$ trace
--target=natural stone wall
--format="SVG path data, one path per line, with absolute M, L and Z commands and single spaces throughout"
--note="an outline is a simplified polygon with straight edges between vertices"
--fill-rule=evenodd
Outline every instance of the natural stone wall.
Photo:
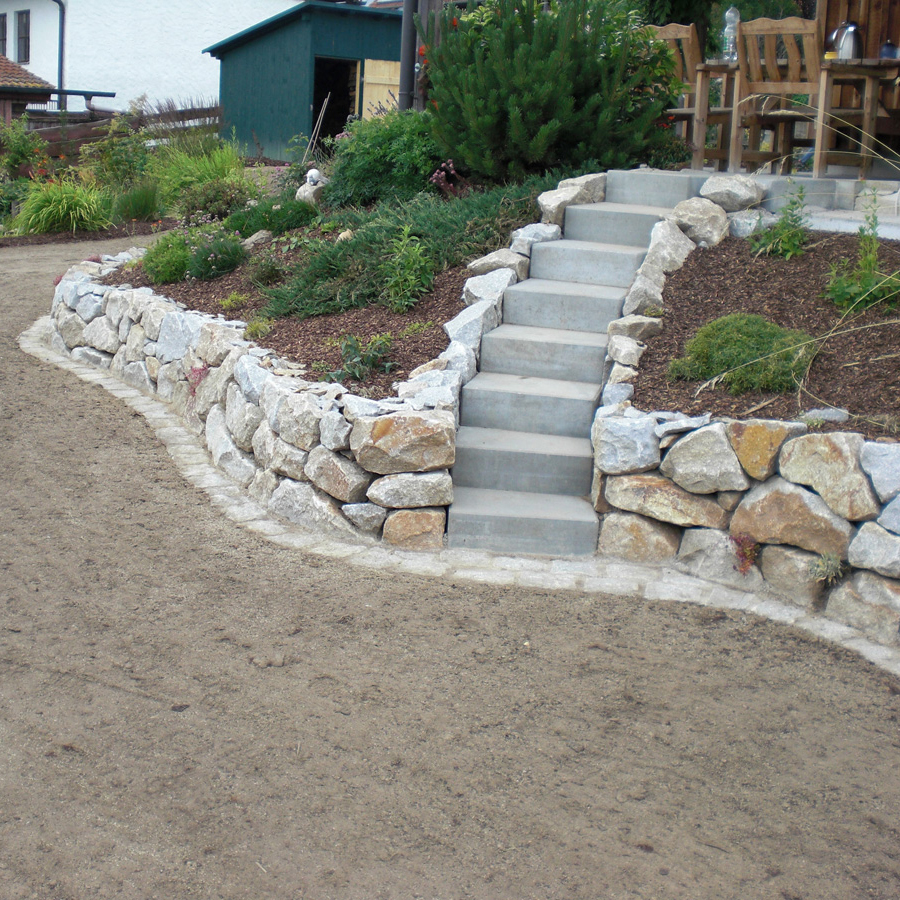
M 860 629 L 882 643 L 900 644 L 900 441 L 868 441 L 854 433 L 810 434 L 805 422 L 712 420 L 708 414 L 694 417 L 671 411 L 642 412 L 630 403 L 645 339 L 661 331 L 665 320 L 640 314 L 663 309 L 664 276 L 680 267 L 696 246 L 713 246 L 729 231 L 738 237 L 770 224 L 771 216 L 750 217 L 764 197 L 763 187 L 748 176 L 712 176 L 701 190 L 702 198 L 682 202 L 653 231 L 650 249 L 624 302 L 624 317 L 611 324 L 607 363 L 611 374 L 592 428 L 595 469 L 592 500 L 601 518 L 599 553 L 642 562 L 669 562 L 685 572 L 749 590 L 770 590 L 801 607 L 821 611 L 832 619 Z M 552 221 L 561 221 L 572 191 L 557 190 L 543 206 L 552 211 Z M 815 410 L 808 417 L 848 417 L 844 411 Z
M 442 356 L 413 373 L 408 381 L 397 385 L 399 397 L 376 401 L 349 393 L 342 385 L 305 381 L 298 367 L 243 339 L 244 324 L 192 311 L 149 290 L 99 285 L 95 279 L 144 253 L 137 249 L 71 268 L 58 283 L 52 303 L 52 347 L 83 363 L 108 370 L 129 384 L 173 405 L 192 432 L 204 438 L 214 464 L 278 516 L 313 527 L 372 536 L 406 549 L 440 549 L 443 545 L 447 507 L 453 500 L 449 470 L 455 459 L 455 437 L 460 386 L 475 374 L 475 354 L 468 345 L 453 341 Z

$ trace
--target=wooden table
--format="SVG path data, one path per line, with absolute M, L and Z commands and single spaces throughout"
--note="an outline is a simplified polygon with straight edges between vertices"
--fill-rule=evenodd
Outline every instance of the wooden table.
M 826 58 L 821 65 L 815 131 L 815 146 L 813 164 L 813 177 L 824 177 L 829 162 L 859 166 L 861 179 L 865 177 L 875 156 L 874 152 L 876 124 L 880 91 L 883 84 L 896 80 L 900 75 L 900 60 L 872 59 L 846 61 Z M 862 114 L 860 124 L 860 153 L 841 153 L 829 150 L 830 138 L 836 127 L 830 123 L 831 118 L 840 126 L 846 112 L 843 108 L 833 109 L 833 98 L 835 87 L 847 84 L 855 86 L 861 101 L 858 109 Z

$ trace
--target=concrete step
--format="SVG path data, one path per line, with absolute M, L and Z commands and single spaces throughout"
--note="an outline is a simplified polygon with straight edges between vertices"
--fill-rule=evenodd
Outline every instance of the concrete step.
M 582 437 L 588 436 L 601 391 L 600 384 L 568 381 L 501 373 L 481 372 L 463 388 L 461 398 L 460 425 L 509 430 L 524 430 L 537 433 Z
M 454 491 L 454 503 L 449 507 L 448 528 L 448 543 L 451 548 L 476 548 L 502 552 L 516 552 L 559 556 L 592 554 L 596 551 L 599 531 L 598 518 L 590 503 L 583 499 L 570 496 L 458 487 Z
M 452 471 L 454 487 L 476 487 L 510 491 L 524 491 L 583 496 L 589 495 L 592 476 L 592 447 L 589 439 L 462 426 L 457 433 L 456 458 Z
M 614 170 L 608 173 L 606 189 L 606 201 L 616 203 L 637 204 L 668 208 L 670 209 L 682 201 L 698 195 L 700 189 L 711 173 L 688 170 L 671 172 L 648 169 Z
M 530 273 L 533 278 L 588 284 L 626 287 L 630 285 L 647 251 L 647 246 L 640 247 L 564 239 L 536 244 L 532 248 Z
M 509 324 L 503 324 L 483 337 L 481 347 L 481 371 L 534 376 L 544 378 L 602 383 L 606 357 L 607 335 L 595 332 L 586 332 Z
M 530 278 L 507 289 L 504 294 L 503 311 L 504 323 L 590 332 L 604 332 L 610 322 L 620 317 L 623 300 L 626 292 L 625 288 L 602 285 L 590 285 Z
M 652 228 L 672 209 L 653 206 L 608 202 L 604 203 L 568 206 L 565 210 L 564 238 L 574 240 L 603 242 L 646 248 L 649 244 Z

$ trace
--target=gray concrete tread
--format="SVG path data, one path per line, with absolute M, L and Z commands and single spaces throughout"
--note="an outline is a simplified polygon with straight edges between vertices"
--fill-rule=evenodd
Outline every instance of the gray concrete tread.
M 627 288 L 616 286 L 559 281 L 548 279 L 530 278 L 507 288 L 506 293 L 523 294 L 539 294 L 550 293 L 559 296 L 571 296 L 595 298 L 601 300 L 611 299 L 615 300 L 623 298 L 627 292 Z
M 633 254 L 637 252 L 646 253 L 647 249 L 646 243 L 642 245 L 622 244 L 586 240 L 568 239 L 563 239 L 535 245 L 531 252 L 538 248 L 548 248 L 555 252 L 561 250 L 582 251 L 590 253 L 604 252 L 618 254 Z
M 481 372 L 463 388 L 464 392 L 481 391 L 490 391 L 574 400 L 592 401 L 599 395 L 600 386 L 593 383 L 551 379 L 529 376 L 487 372 Z
M 600 209 L 606 212 L 617 212 L 637 214 L 657 215 L 661 217 L 672 212 L 672 207 L 662 206 L 655 206 L 636 203 L 606 202 L 591 204 L 572 204 L 565 209 Z
M 511 339 L 519 341 L 533 341 L 545 344 L 576 344 L 592 347 L 602 348 L 607 346 L 608 340 L 606 333 L 552 328 L 537 326 L 509 324 L 505 323 L 487 334 L 484 338 L 497 339 Z
M 457 434 L 456 449 L 479 449 L 559 456 L 592 458 L 591 439 L 470 426 L 461 426 Z
M 544 520 L 563 520 L 596 525 L 597 515 L 590 503 L 583 498 L 559 494 L 542 494 L 463 487 L 456 487 L 454 491 L 453 512 L 458 515 L 488 515 L 493 517 Z

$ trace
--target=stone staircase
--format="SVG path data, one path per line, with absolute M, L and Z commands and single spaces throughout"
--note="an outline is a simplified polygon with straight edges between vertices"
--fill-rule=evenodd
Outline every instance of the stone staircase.
M 593 554 L 597 549 L 599 520 L 589 500 L 592 476 L 591 426 L 606 377 L 607 325 L 621 315 L 622 301 L 646 253 L 653 226 L 680 201 L 695 195 L 706 176 L 640 170 L 609 173 L 605 203 L 571 206 L 566 209 L 563 240 L 533 245 L 529 279 L 505 290 L 502 325 L 483 336 L 479 372 L 463 389 L 453 478 L 454 498 L 448 517 L 448 545 L 498 551 L 558 555 Z

